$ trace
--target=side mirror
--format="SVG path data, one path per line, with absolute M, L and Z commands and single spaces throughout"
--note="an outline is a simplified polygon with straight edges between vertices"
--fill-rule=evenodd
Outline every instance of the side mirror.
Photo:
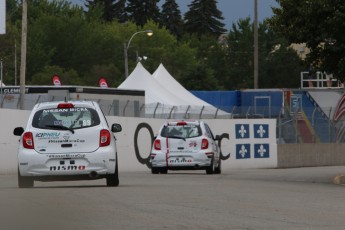
M 16 127 L 13 132 L 14 135 L 17 136 L 21 136 L 24 132 L 24 128 L 22 127 Z
M 216 135 L 215 140 L 217 141 L 221 140 L 221 136 L 220 135 Z
M 112 123 L 111 131 L 115 133 L 117 132 L 121 132 L 122 130 L 122 126 L 120 124 L 114 123 L 113 125 Z

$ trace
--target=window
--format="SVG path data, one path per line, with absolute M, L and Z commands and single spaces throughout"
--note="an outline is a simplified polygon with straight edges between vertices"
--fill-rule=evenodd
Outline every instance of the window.
M 59 109 L 55 108 L 51 109 L 45 109 L 37 111 L 34 116 L 32 125 L 36 128 L 45 129 L 51 129 L 55 127 L 53 126 L 60 127 L 62 126 L 73 129 L 78 129 L 95 126 L 100 124 L 100 120 L 98 114 L 94 109 L 88 108 L 81 108 L 75 107 L 77 108 L 67 108 Z
M 162 137 L 166 137 L 185 138 L 192 138 L 196 137 L 201 136 L 202 132 L 200 126 L 196 125 L 190 125 L 178 126 L 170 125 L 168 126 L 164 126 L 162 130 L 161 135 Z

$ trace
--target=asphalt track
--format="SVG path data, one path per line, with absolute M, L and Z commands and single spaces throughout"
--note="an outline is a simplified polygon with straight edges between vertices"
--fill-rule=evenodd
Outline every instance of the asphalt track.
M 335 176 L 345 173 L 345 166 L 341 167 L 322 167 L 287 169 L 246 169 L 228 170 L 219 175 L 206 175 L 204 171 L 192 171 L 170 172 L 166 175 L 151 175 L 149 170 L 141 172 L 120 172 L 120 187 L 111 188 L 105 187 L 105 180 L 69 182 L 35 182 L 35 189 L 18 189 L 16 175 L 0 175 L 0 229 L 4 230 L 27 229 L 43 230 L 78 229 L 89 230 L 132 229 L 138 230 L 191 229 L 260 229 L 264 230 L 273 229 L 345 229 L 345 186 L 333 184 Z

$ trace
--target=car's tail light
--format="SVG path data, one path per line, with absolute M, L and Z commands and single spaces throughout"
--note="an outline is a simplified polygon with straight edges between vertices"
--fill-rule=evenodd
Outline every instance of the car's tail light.
M 34 143 L 33 136 L 31 132 L 25 132 L 23 135 L 23 147 L 29 149 L 34 149 Z
M 58 108 L 74 108 L 74 105 L 71 103 L 60 103 L 59 105 L 58 103 Z
M 203 138 L 205 139 L 202 139 L 201 148 L 202 149 L 207 149 L 209 144 L 207 139 Z
M 108 146 L 110 143 L 110 132 L 108 130 L 104 129 L 103 128 L 100 132 L 100 137 L 99 146 L 101 147 Z
M 157 150 L 161 150 L 161 143 L 159 139 L 156 139 L 154 142 L 154 149 Z

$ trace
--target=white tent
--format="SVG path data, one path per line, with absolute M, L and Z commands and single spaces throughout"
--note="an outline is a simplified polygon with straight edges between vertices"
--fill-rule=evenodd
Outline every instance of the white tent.
M 176 80 L 170 74 L 163 65 L 164 64 L 160 64 L 159 66 L 153 74 L 154 79 L 158 81 L 161 85 L 166 86 L 167 90 L 168 90 L 172 93 L 178 95 L 188 101 L 188 104 L 194 106 L 203 106 L 212 107 L 212 105 L 211 105 L 206 102 L 195 96 L 187 90 Z
M 145 90 L 145 104 L 159 103 L 162 104 L 174 106 L 185 105 L 189 105 L 187 101 L 172 93 L 163 86 L 153 78 L 151 74 L 144 68 L 140 62 L 139 62 L 134 70 L 125 81 L 118 86 L 118 88 L 123 89 L 130 89 Z
M 196 97 L 181 86 L 167 71 L 162 64 L 159 67 L 155 72 L 154 77 L 144 68 L 140 62 L 139 62 L 134 70 L 124 82 L 120 84 L 118 88 L 123 89 L 128 89 L 145 90 L 145 114 L 169 114 L 169 117 L 174 116 L 184 115 L 185 118 L 187 114 L 198 114 L 196 115 L 207 114 L 212 116 L 217 115 L 227 115 L 229 114 L 219 110 L 211 105 Z

